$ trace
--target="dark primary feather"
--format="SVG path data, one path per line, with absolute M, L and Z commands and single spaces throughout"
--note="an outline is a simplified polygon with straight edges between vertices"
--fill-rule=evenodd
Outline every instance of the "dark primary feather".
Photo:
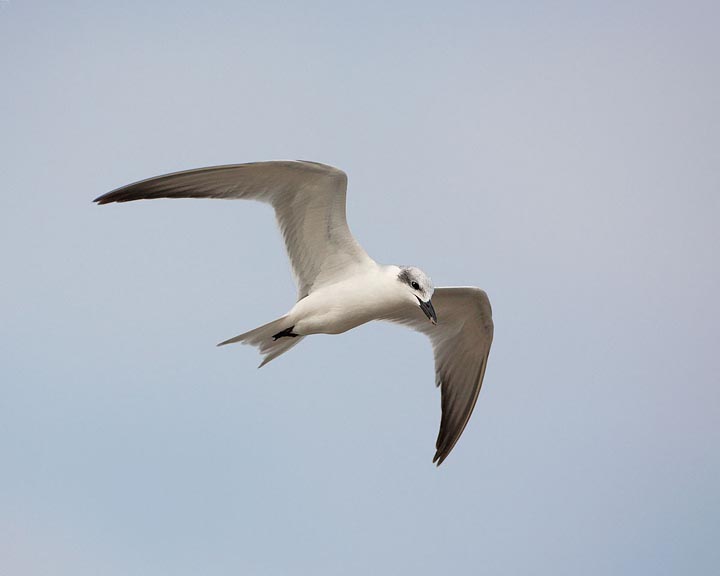
M 260 199 L 283 185 L 305 183 L 305 181 L 335 179 L 346 182 L 347 178 L 343 171 L 319 163 L 302 161 L 269 161 L 207 167 L 176 172 L 141 180 L 121 187 L 98 197 L 93 201 L 101 205 L 116 202 L 125 202 L 144 199 L 179 198 Z

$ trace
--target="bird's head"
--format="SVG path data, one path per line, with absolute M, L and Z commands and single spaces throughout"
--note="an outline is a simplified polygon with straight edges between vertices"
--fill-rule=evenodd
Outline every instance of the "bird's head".
M 403 284 L 408 294 L 408 298 L 418 305 L 424 313 L 433 324 L 437 324 L 437 317 L 431 301 L 431 299 L 434 289 L 430 278 L 421 270 L 415 267 L 401 267 L 397 277 L 399 282 Z

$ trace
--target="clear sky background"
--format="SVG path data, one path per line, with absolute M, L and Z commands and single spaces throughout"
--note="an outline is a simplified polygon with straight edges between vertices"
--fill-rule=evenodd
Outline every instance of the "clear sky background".
M 715 574 L 720 563 L 720 380 L 718 376 L 720 169 L 720 5 L 716 2 L 101 2 L 4 0 L 0 13 L 0 573 L 14 576 L 375 574 L 612 575 Z M 270 208 L 253 202 L 163 201 L 97 207 L 91 199 L 122 184 L 167 172 L 215 164 L 298 158 L 334 164 L 349 173 L 348 212 L 352 231 L 379 262 L 419 265 L 440 285 L 478 285 L 490 294 L 497 328 L 486 380 L 472 420 L 452 454 L 438 470 L 431 463 L 441 410 L 430 346 L 422 336 L 391 325 L 367 325 L 339 337 L 315 336 L 258 372 L 256 350 L 240 346 L 217 349 L 215 343 L 275 318 L 291 307 L 296 293 Z

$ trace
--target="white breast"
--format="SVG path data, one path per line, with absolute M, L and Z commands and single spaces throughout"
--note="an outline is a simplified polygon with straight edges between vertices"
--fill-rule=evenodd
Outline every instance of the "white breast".
M 342 281 L 322 288 L 313 292 L 296 304 L 288 315 L 288 319 L 295 327 L 294 332 L 301 335 L 306 335 L 319 333 L 338 334 L 370 321 L 386 317 L 389 311 L 403 304 L 404 290 L 394 274 L 387 267 L 374 265 L 361 274 L 350 277 Z

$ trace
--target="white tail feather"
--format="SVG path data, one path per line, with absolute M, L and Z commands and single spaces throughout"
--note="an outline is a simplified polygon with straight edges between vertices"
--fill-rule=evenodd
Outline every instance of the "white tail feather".
M 275 358 L 286 352 L 302 340 L 305 336 L 289 337 L 283 337 L 276 340 L 272 340 L 274 335 L 290 327 L 285 316 L 269 323 L 237 336 L 222 342 L 217 345 L 220 346 L 238 342 L 257 347 L 259 351 L 264 357 L 262 362 L 258 367 L 260 368 Z

